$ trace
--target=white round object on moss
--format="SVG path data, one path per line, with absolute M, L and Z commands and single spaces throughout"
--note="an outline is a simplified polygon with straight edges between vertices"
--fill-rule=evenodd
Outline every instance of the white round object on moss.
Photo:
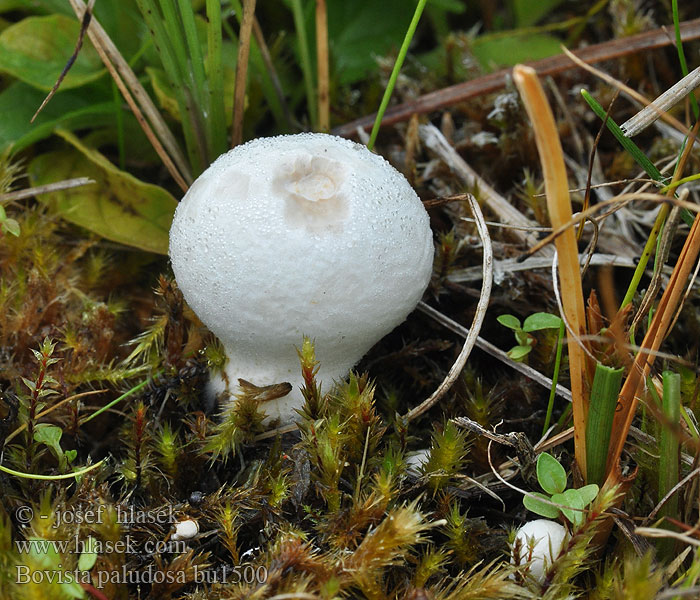
M 175 541 L 188 540 L 194 538 L 199 532 L 199 526 L 198 522 L 192 519 L 186 519 L 188 520 L 181 521 L 175 524 L 175 531 L 171 536 L 171 540 Z
M 176 280 L 191 308 L 224 344 L 228 358 L 226 373 L 232 387 L 241 378 L 260 386 L 288 381 L 294 388 L 289 395 L 261 406 L 270 417 L 291 423 L 302 403 L 300 366 L 296 350 L 305 335 L 314 339 L 320 367 L 318 378 L 325 390 L 348 373 L 371 346 L 402 322 L 416 306 L 431 278 L 433 245 L 427 212 L 406 179 L 385 160 L 357 143 L 327 134 L 306 134 L 255 139 L 222 155 L 195 181 L 177 208 L 170 233 L 170 255 Z
M 528 522 L 520 528 L 516 534 L 511 554 L 511 563 L 518 564 L 529 563 L 529 573 L 535 580 L 542 582 L 548 569 L 561 552 L 567 537 L 567 530 L 559 523 L 545 519 L 539 519 Z

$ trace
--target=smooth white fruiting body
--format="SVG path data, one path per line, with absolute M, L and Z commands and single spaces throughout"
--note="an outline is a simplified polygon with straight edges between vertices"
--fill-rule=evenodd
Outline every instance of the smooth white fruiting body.
M 540 582 L 544 581 L 545 573 L 561 552 L 567 537 L 567 530 L 559 523 L 545 519 L 538 519 L 526 523 L 517 532 L 513 546 L 511 558 L 511 563 L 518 564 L 529 563 L 529 574 L 536 580 Z M 530 546 L 534 539 L 534 545 L 530 553 Z M 519 547 L 519 552 L 515 555 Z
M 403 321 L 418 303 L 431 277 L 434 245 L 426 211 L 405 178 L 386 161 L 357 143 L 325 134 L 302 134 L 253 140 L 219 157 L 194 183 L 177 208 L 170 233 L 170 255 L 176 279 L 190 307 L 224 344 L 228 358 L 226 372 L 232 388 L 240 377 L 260 386 L 287 381 L 294 390 L 282 399 L 265 403 L 262 408 L 269 416 L 289 423 L 297 416 L 294 410 L 302 405 L 300 368 L 296 348 L 301 346 L 304 334 L 314 339 L 320 367 L 318 377 L 325 390 L 348 373 L 371 346 Z
M 175 531 L 171 536 L 171 540 L 176 541 L 193 539 L 199 532 L 199 525 L 197 521 L 190 519 L 178 522 L 175 526 Z

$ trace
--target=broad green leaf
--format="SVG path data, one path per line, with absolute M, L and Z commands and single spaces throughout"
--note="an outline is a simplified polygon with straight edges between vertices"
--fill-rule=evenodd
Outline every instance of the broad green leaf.
M 596 497 L 599 491 L 599 486 L 596 484 L 590 484 L 577 489 L 583 501 L 585 506 L 589 505 Z
M 557 54 L 561 52 L 560 46 L 561 40 L 546 34 L 519 34 L 516 30 L 505 36 L 500 34 L 496 36 L 483 36 L 474 40 L 472 47 L 473 53 L 485 69 L 511 66 L 520 63 L 543 58 Z
M 43 195 L 39 199 L 45 202 L 53 202 L 56 210 L 65 219 L 116 242 L 161 254 L 167 254 L 169 229 L 177 202 L 171 194 L 158 186 L 142 182 L 128 173 L 121 171 L 96 150 L 89 148 L 68 132 L 59 133 L 74 147 L 38 156 L 30 165 L 28 170 L 33 185 L 40 185 L 75 177 L 89 177 L 95 180 L 96 184 Z
M 517 330 L 521 328 L 521 324 L 519 319 L 513 315 L 507 314 L 497 316 L 497 320 L 500 324 L 513 330 Z
M 542 516 L 553 519 L 557 518 L 560 514 L 560 510 L 556 507 L 529 496 L 524 496 L 523 501 L 524 506 L 530 511 Z M 547 495 L 540 493 L 534 492 L 533 495 L 546 500 L 551 500 Z
M 348 84 L 366 78 L 368 74 L 377 70 L 376 57 L 384 56 L 393 49 L 399 48 L 412 17 L 415 4 L 404 0 L 384 0 L 380 2 L 373 0 L 354 0 L 350 2 L 328 2 L 328 24 L 331 55 L 334 61 L 335 75 L 340 85 Z M 308 31 L 313 31 L 313 20 L 308 25 Z M 313 11 L 309 16 L 313 18 Z
M 552 501 L 562 505 L 561 510 L 563 514 L 575 527 L 579 527 L 585 520 L 585 514 L 583 511 L 585 504 L 579 490 L 573 489 L 569 489 L 560 494 L 556 494 L 552 496 Z
M 53 15 L 42 17 L 28 17 L 4 30 L 0 35 L 0 71 L 11 75 L 39 89 L 48 92 L 53 86 L 73 52 L 79 34 L 80 24 L 76 19 L 61 15 Z M 105 72 L 102 62 L 90 43 L 85 43 L 73 65 L 61 84 L 61 89 L 65 90 L 84 85 L 102 76 Z
M 536 468 L 538 481 L 541 486 L 547 493 L 552 494 L 562 493 L 566 488 L 567 479 L 565 470 L 562 466 L 554 457 L 544 451 L 538 457 Z
M 0 153 L 12 145 L 12 152 L 17 152 L 38 141 L 51 135 L 59 124 L 68 129 L 90 126 L 100 126 L 114 121 L 114 104 L 112 100 L 107 101 L 101 90 L 90 86 L 83 94 L 76 91 L 58 92 L 45 107 L 32 124 L 30 120 L 46 94 L 37 90 L 22 82 L 14 82 L 0 93 Z
M 532 349 L 532 346 L 518 345 L 510 349 L 507 354 L 512 360 L 517 361 L 522 359 L 530 353 Z
M 561 322 L 561 318 L 557 315 L 541 312 L 530 315 L 526 318 L 523 325 L 523 331 L 530 332 L 546 329 L 559 329 Z

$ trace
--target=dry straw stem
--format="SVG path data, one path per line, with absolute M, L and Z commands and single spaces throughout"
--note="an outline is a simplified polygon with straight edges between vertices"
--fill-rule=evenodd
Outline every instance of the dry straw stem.
M 668 333 L 680 304 L 688 278 L 700 251 L 700 213 L 697 213 L 694 221 L 665 291 L 659 303 L 649 328 L 641 345 L 641 350 L 637 355 L 621 391 L 613 425 L 607 465 L 608 483 L 613 484 L 618 483 L 620 474 L 619 461 L 639 400 L 638 392 L 641 385 L 646 379 L 661 344 Z M 672 183 L 680 179 L 691 150 L 695 143 L 697 131 L 700 127 L 699 120 L 691 132 L 672 179 Z M 670 211 L 670 205 L 664 205 L 657 216 L 654 228 L 659 223 L 660 217 Z M 673 187 L 670 186 L 667 194 L 669 201 L 673 200 Z
M 515 229 L 511 231 L 511 235 L 521 243 L 530 246 L 537 242 L 537 236 L 527 230 L 536 225 L 520 212 L 509 202 L 481 178 L 464 160 L 451 145 L 439 129 L 431 124 L 419 126 L 420 140 L 441 158 L 450 169 L 468 186 L 478 192 L 479 199 L 485 203 L 502 222 L 525 229 L 525 231 Z
M 321 132 L 328 132 L 330 129 L 330 109 L 329 86 L 329 60 L 328 39 L 327 16 L 326 0 L 316 0 L 316 37 L 317 59 L 318 83 L 318 127 Z
M 571 220 L 572 215 L 567 178 L 562 149 L 554 117 L 536 73 L 531 67 L 517 65 L 513 70 L 513 77 L 533 126 L 537 146 L 543 170 L 548 209 L 552 228 L 556 229 Z M 574 230 L 570 227 L 555 240 L 559 261 L 564 316 L 576 338 L 585 335 L 585 312 L 582 287 L 579 269 L 579 260 Z M 586 372 L 586 355 L 579 343 L 568 341 L 573 410 L 575 454 L 579 469 L 586 481 L 586 459 L 585 434 L 588 406 L 584 376 Z
M 621 391 L 613 425 L 607 468 L 608 472 L 608 483 L 613 484 L 617 483 L 619 473 L 618 462 L 631 424 L 634 417 L 639 399 L 638 392 L 639 388 L 646 378 L 654 361 L 655 355 L 667 334 L 685 289 L 686 282 L 700 251 L 700 215 L 696 214 L 694 222 L 672 274 L 668 285 L 660 301 L 649 329 L 641 345 L 644 351 L 638 353 Z
M 469 194 L 468 201 L 476 222 L 478 232 L 482 242 L 483 254 L 482 264 L 483 272 L 482 288 L 471 327 L 467 335 L 462 349 L 446 377 L 431 396 L 407 413 L 404 418 L 407 422 L 412 420 L 424 413 L 442 398 L 447 392 L 461 373 L 476 342 L 483 323 L 489 302 L 491 290 L 493 273 L 493 257 L 490 236 L 483 215 L 475 198 Z
M 12 202 L 36 196 L 42 194 L 65 190 L 92 184 L 97 183 L 88 177 L 79 177 L 65 180 L 49 184 L 14 191 L 3 194 L 0 194 L 0 203 Z
M 192 175 L 175 138 L 131 68 L 97 20 L 93 17 L 90 21 L 87 32 L 92 43 L 146 135 L 171 175 L 182 190 L 186 191 L 192 181 Z M 71 5 L 78 18 L 82 19 L 87 8 L 83 0 L 70 0 Z M 150 121 L 145 120 L 144 112 Z
M 256 0 L 244 0 L 243 5 L 243 14 L 240 29 L 235 81 L 231 147 L 235 147 L 242 142 L 243 134 L 243 118 L 245 110 L 245 97 L 247 77 L 248 62 L 250 49 L 250 43 L 254 20 Z

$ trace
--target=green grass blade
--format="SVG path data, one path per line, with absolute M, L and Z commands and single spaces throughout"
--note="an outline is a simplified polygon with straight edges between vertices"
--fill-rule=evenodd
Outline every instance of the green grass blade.
M 678 432 L 675 427 L 679 423 L 681 408 L 681 379 L 680 375 L 671 371 L 663 371 L 663 412 L 671 427 L 662 424 L 659 436 L 659 502 L 679 483 L 679 449 Z M 675 519 L 680 519 L 679 510 L 678 493 L 676 493 L 660 508 L 659 515 Z M 664 539 L 659 542 L 659 551 L 663 559 L 672 560 L 675 556 L 675 539 Z
M 410 45 L 427 0 L 419 0 L 412 19 L 401 47 L 391 74 L 387 87 L 385 91 L 370 135 L 370 139 L 367 145 L 368 149 L 372 150 L 375 144 L 381 122 L 394 89 L 397 79 Z
M 603 108 L 586 90 L 582 89 L 581 95 L 598 117 L 605 121 L 608 128 L 617 140 L 651 178 L 662 184 L 667 181 L 656 167 L 631 139 L 626 137 L 614 120 L 609 117 Z M 621 305 L 623 307 L 630 303 L 637 289 L 655 247 L 658 238 L 670 210 L 670 205 L 664 204 L 660 209 L 634 273 L 630 284 Z M 693 217 L 685 208 L 680 214 L 685 222 L 692 225 Z
M 302 4 L 300 0 L 291 0 L 292 12 L 298 39 L 300 56 L 310 118 L 315 128 L 318 111 L 316 94 L 314 92 L 314 73 L 311 62 L 308 37 L 305 24 Z
M 595 483 L 601 486 L 604 481 L 612 425 L 621 385 L 624 369 L 620 368 L 616 369 L 597 363 L 591 393 L 586 431 L 587 467 L 588 483 Z
M 183 92 L 184 84 L 172 44 L 168 33 L 165 27 L 165 21 L 157 5 L 155 0 L 136 0 L 138 6 L 151 33 L 152 38 L 158 52 L 163 67 L 170 81 L 181 115 L 187 115 L 188 107 Z M 196 165 L 200 164 L 195 147 L 194 133 L 188 119 L 183 118 L 182 125 L 190 165 L 196 175 L 201 169 Z
M 206 0 L 206 12 L 208 21 L 207 36 L 207 49 L 206 68 L 208 83 L 207 89 L 208 97 L 208 116 L 207 123 L 210 161 L 225 151 L 228 146 L 226 136 L 227 129 L 226 122 L 224 91 L 224 74 L 222 60 L 222 20 L 220 0 Z
M 565 332 L 565 325 L 563 319 L 559 327 L 559 328 L 554 369 L 552 377 L 552 385 L 549 398 L 546 416 L 543 428 L 543 437 L 550 425 L 553 410 L 553 406 L 556 393 L 556 387 L 558 382 L 563 350 L 563 343 Z
M 606 110 L 591 96 L 587 90 L 582 89 L 581 94 L 585 100 L 597 116 L 606 122 L 607 127 L 617 140 L 623 147 L 652 179 L 659 182 L 663 182 L 663 176 L 656 167 L 631 139 L 626 137 L 623 133 L 620 128 L 610 116 L 606 116 Z

